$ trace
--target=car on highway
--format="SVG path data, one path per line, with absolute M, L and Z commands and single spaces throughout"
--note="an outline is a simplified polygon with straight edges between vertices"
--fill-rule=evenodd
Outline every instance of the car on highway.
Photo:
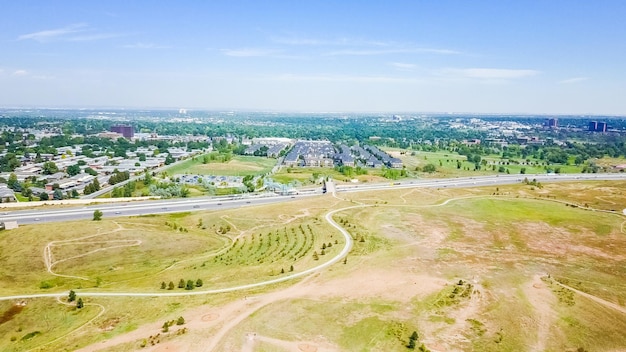
M 193 208 L 199 208 L 199 205 L 194 205 Z

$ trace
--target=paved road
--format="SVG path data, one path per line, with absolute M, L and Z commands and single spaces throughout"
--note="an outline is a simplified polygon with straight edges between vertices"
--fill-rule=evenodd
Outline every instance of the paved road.
M 455 178 L 410 180 L 394 181 L 382 184 L 335 184 L 336 192 L 352 192 L 370 190 L 379 190 L 392 188 L 455 188 L 478 187 L 494 185 L 494 186 L 519 183 L 526 178 L 531 181 L 534 179 L 539 182 L 555 182 L 597 180 L 626 180 L 626 174 L 622 173 L 604 173 L 600 174 L 528 174 L 524 175 L 518 174 L 513 175 L 507 174 L 484 176 Z
M 281 196 L 273 194 L 261 194 L 252 196 L 218 197 L 207 197 L 143 201 L 103 204 L 75 207 L 65 207 L 61 209 L 45 209 L 14 211 L 0 213 L 0 222 L 15 220 L 21 225 L 48 222 L 60 222 L 74 220 L 92 219 L 95 209 L 103 211 L 103 218 L 107 218 L 144 215 L 206 210 L 228 209 L 296 200 L 296 196 Z M 299 193 L 298 198 L 314 195 L 314 192 Z
M 296 200 L 303 197 L 321 194 L 321 189 L 299 192 L 299 195 L 279 196 L 274 194 L 246 195 L 231 197 L 203 197 L 187 199 L 163 200 L 105 204 L 68 208 L 56 210 L 34 210 L 12 211 L 0 213 L 0 222 L 4 221 L 17 220 L 19 225 L 47 222 L 59 222 L 92 218 L 94 210 L 98 209 L 102 211 L 105 218 L 191 211 L 227 209 Z M 498 175 L 457 178 L 406 180 L 367 184 L 336 184 L 336 193 L 349 192 L 378 191 L 401 188 L 456 188 L 494 186 L 519 183 L 525 178 L 542 182 L 552 182 L 598 180 L 626 180 L 626 173 L 610 173 L 608 174 L 576 174 Z

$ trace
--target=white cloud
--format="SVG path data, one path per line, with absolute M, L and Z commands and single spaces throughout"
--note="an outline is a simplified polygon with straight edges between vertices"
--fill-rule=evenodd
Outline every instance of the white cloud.
M 74 24 L 62 28 L 47 30 L 25 34 L 18 37 L 18 40 L 25 40 L 29 39 L 37 41 L 42 42 L 53 40 L 70 34 L 81 32 L 85 30 L 86 24 Z
M 126 36 L 126 34 L 116 33 L 95 33 L 91 34 L 87 34 L 72 36 L 67 38 L 66 40 L 76 42 L 91 41 L 107 39 L 121 37 Z
M 390 65 L 400 70 L 410 71 L 416 68 L 417 66 L 418 65 L 408 63 L 392 62 Z
M 262 49 L 248 48 L 244 48 L 242 49 L 223 49 L 219 50 L 226 56 L 239 57 L 263 57 L 272 56 L 277 52 L 273 50 Z
M 455 78 L 464 78 L 488 80 L 503 80 L 524 78 L 534 76 L 540 73 L 540 71 L 527 69 L 508 69 L 486 68 L 477 68 L 459 69 L 449 68 L 439 71 L 442 75 Z
M 16 76 L 23 76 L 28 75 L 28 72 L 25 70 L 17 70 L 13 72 L 13 75 Z
M 558 82 L 560 84 L 572 84 L 584 81 L 586 81 L 590 78 L 586 77 L 573 77 L 575 78 L 571 78 L 563 80 Z
M 127 34 L 113 33 L 104 33 L 96 32 L 88 27 L 88 25 L 83 23 L 74 24 L 61 28 L 41 31 L 18 36 L 17 40 L 34 40 L 39 42 L 62 41 L 67 41 L 78 42 L 100 40 L 124 36 Z

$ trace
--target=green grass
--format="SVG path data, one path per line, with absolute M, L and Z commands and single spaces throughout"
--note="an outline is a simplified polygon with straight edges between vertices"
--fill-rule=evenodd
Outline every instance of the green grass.
M 99 221 L 67 222 L 62 228 L 57 224 L 42 224 L 35 226 L 23 226 L 16 230 L 3 232 L 0 253 L 6 253 L 0 261 L 0 292 L 7 294 L 19 292 L 55 292 L 72 288 L 98 288 L 102 290 L 158 291 L 161 281 L 177 283 L 181 279 L 204 280 L 205 288 L 216 288 L 258 281 L 262 277 L 280 275 L 281 269 L 288 273 L 293 265 L 296 272 L 325 261 L 340 251 L 345 241 L 318 218 L 304 218 L 288 225 L 281 225 L 271 210 L 263 214 L 264 221 L 257 216 L 250 217 L 234 209 L 228 222 L 218 213 L 183 213 Z M 52 241 L 56 241 L 52 248 L 53 257 L 57 262 L 53 268 L 55 273 L 81 277 L 85 279 L 55 276 L 47 272 L 42 260 L 43 248 Z M 311 257 L 315 250 L 318 254 L 318 260 Z M 327 247 L 322 255 L 322 245 Z M 219 230 L 234 227 L 226 231 Z
M 444 206 L 427 207 L 454 196 L 492 194 L 492 188 L 460 190 L 404 190 L 352 194 L 348 197 L 374 206 L 340 211 L 334 217 L 356 240 L 346 265 L 340 263 L 303 282 L 298 297 L 283 296 L 256 311 L 227 333 L 218 350 L 242 350 L 245 334 L 251 331 L 291 343 L 318 341 L 320 336 L 335 350 L 405 351 L 409 334 L 415 329 L 428 348 L 446 342 L 449 349 L 491 351 L 527 350 L 536 340 L 539 315 L 527 293 L 529 281 L 537 274 L 547 272 L 581 290 L 623 306 L 626 301 L 625 234 L 621 232 L 622 216 L 569 207 L 551 200 L 514 198 L 518 195 L 570 195 L 578 201 L 614 195 L 616 200 L 623 191 L 622 183 L 596 183 L 580 190 L 569 184 L 553 185 L 532 192 L 526 185 L 501 186 L 499 191 L 510 195 L 455 200 Z M 297 273 L 330 258 L 343 247 L 343 238 L 322 219 L 327 210 L 357 204 L 325 196 L 279 205 L 214 212 L 190 212 L 111 220 L 31 225 L 0 233 L 0 290 L 3 294 L 53 292 L 81 287 L 92 290 L 160 292 L 160 282 L 203 279 L 203 289 L 220 288 L 278 277 L 282 268 L 288 275 L 291 264 Z M 100 312 L 92 303 L 103 304 L 107 309 L 104 315 L 80 330 L 80 339 L 64 338 L 46 347 L 50 350 L 70 350 L 122 334 L 150 322 L 157 326 L 203 304 L 217 310 L 230 302 L 294 284 L 290 282 L 257 290 L 212 296 L 157 298 L 90 298 L 80 315 L 49 299 L 29 300 L 25 308 L 0 326 L 0 350 L 30 349 L 72 331 Z M 626 344 L 624 315 L 570 292 L 530 287 L 555 296 L 548 316 L 553 316 L 545 350 L 558 351 L 581 347 L 591 350 L 621 350 Z M 59 273 L 86 276 L 88 280 L 55 277 L 46 272 L 41 257 L 47 242 L 74 239 L 98 232 L 98 237 L 67 242 L 54 248 L 55 259 L 69 258 L 105 247 L 107 241 L 142 241 L 140 246 L 109 249 L 60 263 L 54 268 Z M 213 329 L 191 331 L 194 339 L 211 338 Z M 141 339 L 108 350 L 137 350 Z M 255 342 L 255 350 L 277 350 L 275 344 Z M 14 302 L 0 302 L 0 316 L 9 310 Z M 379 285 L 390 285 L 383 290 L 369 293 L 368 286 L 377 291 Z M 50 283 L 50 289 L 39 288 L 42 282 Z M 450 343 L 449 336 L 463 337 Z M 320 255 L 324 243 L 326 254 Z
M 66 332 L 77 328 L 96 316 L 101 308 L 88 305 L 81 309 L 63 305 L 51 299 L 42 299 L 38 300 L 28 300 L 22 311 L 16 315 L 10 320 L 0 325 L 0 350 L 5 351 L 21 351 L 28 350 L 63 336 Z M 0 303 L 0 315 L 9 309 L 15 302 L 6 301 Z
M 464 177 L 499 174 L 499 167 L 502 166 L 512 174 L 520 174 L 522 168 L 525 168 L 525 174 L 529 175 L 536 174 L 545 174 L 547 171 L 546 167 L 554 169 L 558 167 L 561 173 L 580 173 L 582 170 L 582 166 L 557 164 L 549 165 L 543 165 L 544 161 L 537 159 L 529 158 L 530 165 L 523 165 L 527 159 L 503 159 L 498 155 L 492 155 L 482 156 L 482 160 L 486 161 L 488 165 L 481 165 L 481 170 L 474 171 L 474 163 L 468 162 L 466 157 L 453 152 L 430 152 L 406 150 L 397 148 L 384 148 L 384 150 L 391 153 L 400 158 L 407 169 L 413 176 L 422 177 Z M 431 174 L 415 171 L 415 167 L 421 167 L 430 163 L 436 166 L 437 171 Z M 457 168 L 457 161 L 461 161 L 461 169 Z
M 172 175 L 183 174 L 202 175 L 231 176 L 236 176 L 259 175 L 267 173 L 273 168 L 276 163 L 276 159 L 262 157 L 234 155 L 231 161 L 224 163 L 218 162 L 214 162 L 203 164 L 203 156 L 194 157 L 172 167 L 167 169 L 167 174 Z
M 380 182 L 389 181 L 389 179 L 384 178 L 382 175 L 382 170 L 367 168 L 367 174 L 350 177 L 345 176 L 333 168 L 315 167 L 283 167 L 280 171 L 271 176 L 274 181 L 285 184 L 291 183 L 295 181 L 303 185 L 309 185 L 314 183 L 314 174 L 324 178 L 328 177 L 332 178 L 335 182 L 340 183 L 350 182 L 353 178 L 363 183 L 370 182 Z
M 296 342 L 303 341 L 316 341 L 318 336 L 322 336 L 343 351 L 407 351 L 405 346 L 412 331 L 418 330 L 416 325 L 409 319 L 396 316 L 398 305 L 391 302 L 369 301 L 363 302 L 340 300 L 326 300 L 322 302 L 304 299 L 294 299 L 275 303 L 258 311 L 253 317 L 239 326 L 227 341 L 235 345 L 239 345 L 241 340 L 236 337 L 247 331 L 254 331 L 259 335 Z

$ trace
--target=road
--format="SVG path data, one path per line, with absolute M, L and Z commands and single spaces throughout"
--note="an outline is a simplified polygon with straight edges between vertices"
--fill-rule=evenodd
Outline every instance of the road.
M 103 218 L 107 218 L 193 211 L 228 209 L 297 200 L 306 196 L 321 195 L 321 189 L 317 190 L 302 191 L 297 195 L 280 196 L 272 193 L 253 195 L 243 195 L 224 197 L 206 197 L 132 202 L 114 203 L 51 210 L 47 209 L 14 211 L 0 213 L 0 222 L 15 220 L 19 225 L 76 220 L 92 219 L 94 210 L 98 209 L 103 212 Z M 607 173 L 605 174 L 574 174 L 498 175 L 457 178 L 435 179 L 418 179 L 366 184 L 336 184 L 336 193 L 371 191 L 379 191 L 402 188 L 457 188 L 495 186 L 519 183 L 525 178 L 542 182 L 586 181 L 591 180 L 626 180 L 626 173 Z
M 553 182 L 576 181 L 603 180 L 626 180 L 626 174 L 618 173 L 604 173 L 600 174 L 517 174 L 513 175 L 509 174 L 504 174 L 485 176 L 454 178 L 392 181 L 384 184 L 336 184 L 336 192 L 350 192 L 387 189 L 391 187 L 396 188 L 460 188 L 490 186 L 494 186 L 521 183 L 526 178 L 531 181 L 534 179 L 538 182 Z

